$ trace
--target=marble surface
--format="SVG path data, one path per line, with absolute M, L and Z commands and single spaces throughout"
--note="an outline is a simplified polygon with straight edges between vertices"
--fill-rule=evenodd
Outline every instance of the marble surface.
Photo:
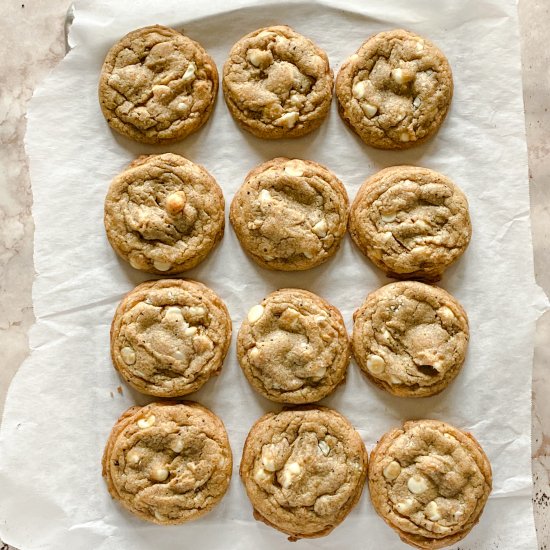
M 61 60 L 65 52 L 65 15 L 71 0 L 11 0 L 0 3 L 0 57 L 0 167 L 0 303 L 0 347 L 3 359 L 0 365 L 0 415 L 10 380 L 28 353 L 27 333 L 34 320 L 32 308 L 31 289 L 34 274 L 33 261 L 33 222 L 30 213 L 32 198 L 27 162 L 23 142 L 26 126 L 25 112 L 34 89 L 54 66 Z M 545 246 L 550 236 L 550 84 L 550 51 L 545 40 L 550 24 L 550 2 L 546 0 L 519 0 L 523 63 L 524 95 L 529 153 L 529 169 L 536 279 L 541 287 L 550 295 L 550 246 Z M 535 517 L 540 550 L 550 548 L 550 398 L 550 311 L 538 321 L 533 377 L 533 464 Z

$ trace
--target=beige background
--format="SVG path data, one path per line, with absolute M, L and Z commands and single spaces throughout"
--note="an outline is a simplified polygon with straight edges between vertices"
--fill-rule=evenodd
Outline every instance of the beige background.
M 65 52 L 65 15 L 71 0 L 3 0 L 0 4 L 0 83 L 0 351 L 0 414 L 10 380 L 28 353 L 27 331 L 33 322 L 31 289 L 34 272 L 32 256 L 33 250 L 33 222 L 30 213 L 32 201 L 27 163 L 23 143 L 26 126 L 25 112 L 34 89 L 54 66 L 61 60 Z M 524 93 L 529 153 L 529 169 L 536 279 L 550 295 L 550 244 L 545 246 L 550 234 L 550 73 L 550 50 L 547 39 L 550 22 L 550 0 L 519 0 L 519 8 L 522 42 Z M 550 547 L 550 369 L 550 312 L 538 322 L 534 367 L 533 392 L 533 463 L 535 516 L 540 550 Z

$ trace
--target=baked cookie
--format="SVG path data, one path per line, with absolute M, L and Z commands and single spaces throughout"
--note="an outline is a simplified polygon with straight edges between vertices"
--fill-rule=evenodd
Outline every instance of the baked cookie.
M 289 535 L 289 540 L 320 537 L 328 534 L 342 522 L 359 500 L 363 489 L 367 472 L 368 456 L 361 437 L 348 420 L 336 411 L 323 407 L 302 407 L 267 414 L 258 420 L 252 428 L 245 442 L 240 468 L 240 474 L 253 507 L 255 518 Z
M 133 407 L 124 412 L 113 428 L 106 445 L 102 461 L 104 477 L 110 494 L 128 510 L 142 519 L 163 525 L 179 524 L 196 519 L 210 511 L 223 497 L 229 485 L 232 471 L 232 455 L 226 431 L 222 421 L 207 408 L 192 402 L 165 402 Z
M 196 281 L 176 279 L 143 282 L 126 295 L 117 308 L 111 327 L 111 356 L 115 367 L 123 378 L 134 388 L 143 393 L 160 397 L 172 397 L 186 395 L 199 389 L 213 376 L 219 374 L 230 344 L 232 328 L 229 313 L 223 301 L 208 287 Z
M 297 159 L 275 158 L 257 167 L 250 172 L 233 199 L 230 210 L 230 219 L 241 245 L 257 264 L 267 268 L 286 271 L 305 270 L 319 265 L 335 254 L 346 231 L 349 203 L 346 191 L 339 179 L 326 168 L 312 161 L 305 161 Z
M 431 281 L 437 281 L 444 271 L 463 254 L 470 241 L 472 231 L 467 200 L 464 194 L 449 178 L 429 169 L 412 166 L 396 166 L 382 170 L 366 180 L 361 187 L 351 207 L 349 229 L 352 238 L 360 249 L 373 263 L 386 272 L 388 276 L 398 278 L 416 278 Z
M 111 128 L 129 138 L 142 143 L 165 143 L 180 140 L 199 129 L 208 119 L 212 111 L 218 88 L 218 75 L 215 63 L 201 45 L 173 29 L 158 25 L 138 29 L 126 35 L 110 49 L 102 67 L 98 90 L 101 109 Z
M 446 116 L 451 102 L 453 91 L 453 82 L 451 69 L 447 60 L 440 50 L 431 42 L 405 30 L 398 29 L 373 35 L 357 51 L 342 64 L 336 80 L 336 93 L 342 118 L 360 137 L 368 145 L 383 149 L 404 149 L 420 144 L 436 133 Z
M 350 357 L 350 346 L 345 324 L 339 311 L 317 295 L 302 289 L 282 289 L 268 295 L 261 303 L 251 308 L 239 331 L 237 341 L 237 354 L 240 365 L 250 384 L 263 396 L 276 402 L 298 404 L 315 402 L 330 394 L 344 380 Z
M 234 45 L 224 66 L 223 77 L 223 90 L 225 99 L 232 116 L 242 127 L 258 137 L 270 139 L 299 137 L 319 127 L 329 111 L 332 98 L 333 76 L 326 53 L 305 37 L 297 33 L 288 26 L 274 26 L 259 29 L 245 36 Z
M 368 295 L 364 303 L 354 314 L 354 325 L 352 339 L 353 354 L 357 362 L 368 378 L 380 388 L 400 397 L 424 397 L 434 395 L 444 390 L 457 375 L 463 365 L 469 338 L 469 331 L 467 315 L 459 303 L 447 292 L 440 288 L 413 281 L 403 281 L 389 284 Z
M 463 539 L 478 521 L 492 488 L 492 476 L 490 463 L 482 448 L 472 435 L 443 422 L 432 420 L 407 421 L 402 428 L 395 429 L 385 434 L 370 455 L 368 477 L 371 500 L 377 512 L 389 526 L 393 528 L 404 542 L 421 549 L 437 549 L 449 546 Z
M 225 204 L 221 189 L 205 168 L 175 154 L 167 153 L 161 155 L 141 156 L 131 163 L 127 169 L 113 179 L 105 200 L 104 221 L 108 239 L 115 252 L 135 268 L 145 272 L 163 275 L 173 275 L 191 269 L 200 263 L 223 237 L 225 223 L 224 214 Z

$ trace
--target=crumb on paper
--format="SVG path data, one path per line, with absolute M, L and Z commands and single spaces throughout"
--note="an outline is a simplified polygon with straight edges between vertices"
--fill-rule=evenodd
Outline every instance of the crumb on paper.
M 123 388 L 119 385 L 117 388 L 117 392 L 121 395 L 123 395 Z

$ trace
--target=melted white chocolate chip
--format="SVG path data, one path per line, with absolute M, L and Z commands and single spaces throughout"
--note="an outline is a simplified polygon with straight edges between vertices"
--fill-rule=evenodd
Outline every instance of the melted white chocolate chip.
M 249 311 L 247 317 L 249 323 L 253 324 L 255 323 L 263 316 L 264 312 L 264 307 L 260 304 L 253 306 Z
M 132 347 L 125 347 L 120 350 L 121 357 L 126 365 L 131 365 L 135 364 L 136 360 L 136 354 Z

